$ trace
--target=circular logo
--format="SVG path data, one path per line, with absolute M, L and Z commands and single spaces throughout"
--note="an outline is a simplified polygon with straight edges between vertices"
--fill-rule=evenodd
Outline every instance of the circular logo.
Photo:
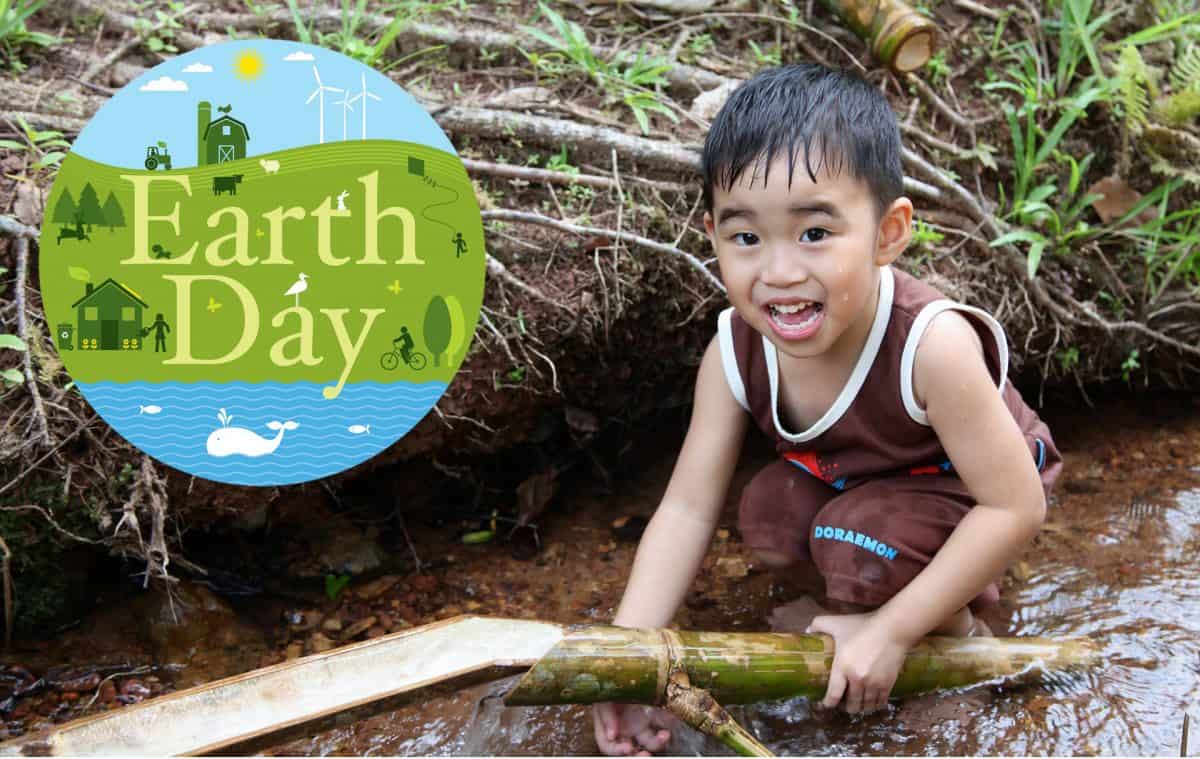
M 481 219 L 469 177 L 449 140 L 419 104 L 385 76 L 345 56 L 315 46 L 272 40 L 225 42 L 165 61 L 122 89 L 91 120 L 62 162 L 42 226 L 40 267 L 44 306 L 65 366 L 89 403 L 129 442 L 173 468 L 212 480 L 243 485 L 282 485 L 329 476 L 366 460 L 406 434 L 440 398 L 466 354 L 481 305 L 486 264 Z

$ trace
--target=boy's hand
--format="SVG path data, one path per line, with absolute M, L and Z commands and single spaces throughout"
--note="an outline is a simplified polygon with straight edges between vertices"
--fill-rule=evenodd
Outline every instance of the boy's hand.
M 835 653 L 827 691 L 822 704 L 827 707 L 835 707 L 841 702 L 848 713 L 870 712 L 886 707 L 889 695 L 901 668 L 908 648 L 907 643 L 894 637 L 884 626 L 871 623 L 874 613 L 842 615 L 824 615 L 816 617 L 808 629 L 808 633 L 825 633 L 833 637 L 835 642 Z
M 595 739 L 601 752 L 608 755 L 628 755 L 647 756 L 666 747 L 671 737 L 671 727 L 675 719 L 669 712 L 651 707 L 629 704 L 599 703 L 594 708 Z

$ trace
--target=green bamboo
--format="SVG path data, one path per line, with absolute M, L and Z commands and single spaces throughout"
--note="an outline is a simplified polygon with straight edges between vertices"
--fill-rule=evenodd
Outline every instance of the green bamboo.
M 678 668 L 686 673 L 692 685 L 709 692 L 720 703 L 752 703 L 796 696 L 821 697 L 825 693 L 834 652 L 832 638 L 824 635 L 798 635 L 767 633 L 719 633 L 635 629 L 596 625 L 571 628 L 567 635 L 528 671 L 504 700 L 510 705 L 616 702 L 664 705 L 669 675 Z M 1036 638 L 949 638 L 929 637 L 910 649 L 892 692 L 893 697 L 951 688 L 1014 675 L 1038 667 L 1051 671 L 1091 664 L 1098 654 L 1089 641 Z
M 927 63 L 937 46 L 937 27 L 932 21 L 901 0 L 823 0 L 826 6 L 839 15 L 847 25 L 869 44 L 876 58 L 900 73 L 907 73 L 920 68 Z

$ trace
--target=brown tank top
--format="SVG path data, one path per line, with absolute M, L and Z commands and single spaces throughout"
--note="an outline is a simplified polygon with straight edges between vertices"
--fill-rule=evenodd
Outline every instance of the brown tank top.
M 882 267 L 877 309 L 868 339 L 846 385 L 827 412 L 806 431 L 785 431 L 778 413 L 779 377 L 776 347 L 730 308 L 719 314 L 718 337 L 726 379 L 734 398 L 750 413 L 761 430 L 775 440 L 777 452 L 797 466 L 838 489 L 848 489 L 868 479 L 905 474 L 917 475 L 952 472 L 952 465 L 912 392 L 912 371 L 918 342 L 934 316 L 950 308 L 963 313 L 980 335 L 988 366 L 1005 402 L 1026 437 L 1040 471 L 1045 463 L 1049 432 L 1007 378 L 1008 352 L 1006 337 L 998 321 L 985 311 L 949 300 L 931 286 L 898 269 Z

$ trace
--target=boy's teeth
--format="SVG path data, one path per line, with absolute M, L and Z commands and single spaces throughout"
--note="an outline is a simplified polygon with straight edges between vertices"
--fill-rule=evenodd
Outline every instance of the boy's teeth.
M 802 304 L 770 304 L 770 310 L 772 317 L 781 324 L 791 327 L 805 327 L 812 323 L 823 310 L 821 304 L 814 302 L 807 302 Z

